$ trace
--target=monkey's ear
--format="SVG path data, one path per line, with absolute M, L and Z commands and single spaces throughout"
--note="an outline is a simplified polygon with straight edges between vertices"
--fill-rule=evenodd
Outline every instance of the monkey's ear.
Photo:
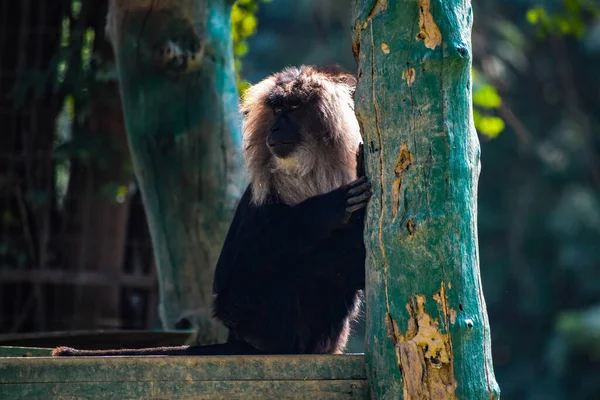
M 338 75 L 336 80 L 340 83 L 341 83 L 345 84 L 349 86 L 354 90 L 356 86 L 357 82 L 357 81 L 356 77 L 350 74 L 341 74 L 339 75 Z

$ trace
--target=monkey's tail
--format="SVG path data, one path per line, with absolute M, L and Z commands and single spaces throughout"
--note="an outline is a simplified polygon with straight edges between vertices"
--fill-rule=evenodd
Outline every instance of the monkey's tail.
M 260 355 L 265 353 L 242 341 L 236 341 L 234 342 L 228 342 L 221 344 L 201 346 L 185 346 L 163 347 L 136 349 L 121 349 L 99 350 L 79 350 L 68 347 L 58 347 L 52 350 L 52 356 L 63 357 L 94 356 L 187 356 L 210 355 Z

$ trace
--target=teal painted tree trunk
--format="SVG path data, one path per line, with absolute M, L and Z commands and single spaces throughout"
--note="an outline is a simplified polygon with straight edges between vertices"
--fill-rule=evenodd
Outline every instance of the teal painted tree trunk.
M 107 29 L 115 52 L 128 137 L 136 174 L 147 214 L 160 281 L 160 315 L 164 328 L 175 328 L 179 322 L 187 318 L 200 332 L 202 341 L 206 343 L 222 340 L 226 331 L 211 319 L 212 278 L 219 252 L 243 186 L 241 143 L 237 111 L 238 98 L 233 63 L 230 17 L 232 0 L 111 0 Z
M 471 6 L 469 0 L 355 0 L 353 39 L 359 79 L 355 100 L 367 152 L 367 173 L 373 184 L 373 197 L 369 205 L 365 238 L 368 250 L 367 265 L 367 316 L 366 355 L 371 391 L 374 398 L 435 399 L 495 399 L 499 397 L 499 389 L 494 377 L 490 346 L 490 332 L 480 278 L 477 233 L 477 188 L 480 169 L 480 149 L 472 118 L 471 95 Z

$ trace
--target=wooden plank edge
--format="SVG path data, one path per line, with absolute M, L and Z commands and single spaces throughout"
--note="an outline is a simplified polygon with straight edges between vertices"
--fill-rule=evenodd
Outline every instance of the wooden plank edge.
M 47 400 L 71 398 L 96 400 L 121 398 L 202 399 L 300 399 L 305 398 L 313 400 L 320 399 L 369 399 L 369 389 L 367 380 L 344 380 L 330 381 L 324 380 L 288 381 L 245 381 L 170 382 L 166 381 L 128 382 L 73 382 L 25 384 L 0 384 L 0 399 L 43 399 Z
M 133 357 L 67 357 L 63 358 L 45 357 L 18 358 L 12 357 L 0 358 L 0 384 L 66 382 L 76 382 L 153 381 L 159 379 L 163 381 L 230 381 L 243 380 L 247 381 L 300 380 L 359 380 L 366 379 L 365 361 L 363 355 L 286 355 L 284 356 L 207 356 L 185 357 L 149 356 Z
M 27 347 L 13 346 L 0 346 L 0 359 L 8 357 L 14 358 L 21 357 L 47 357 L 51 355 L 52 349 L 48 348 Z

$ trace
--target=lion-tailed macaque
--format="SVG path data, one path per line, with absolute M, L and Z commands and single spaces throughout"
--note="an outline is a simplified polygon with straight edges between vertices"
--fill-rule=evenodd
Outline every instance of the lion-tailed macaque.
M 335 67 L 303 66 L 299 68 L 288 68 L 269 77 L 248 89 L 242 100 L 244 156 L 250 182 L 238 205 L 219 258 L 214 279 L 214 316 L 230 330 L 225 344 L 129 350 L 110 350 L 90 351 L 59 348 L 53 352 L 58 356 L 111 355 L 303 354 L 332 354 L 344 352 L 350 332 L 350 324 L 357 316 L 365 283 L 365 250 L 363 238 L 365 208 L 371 196 L 371 186 L 364 174 L 362 138 L 353 107 L 354 77 Z

